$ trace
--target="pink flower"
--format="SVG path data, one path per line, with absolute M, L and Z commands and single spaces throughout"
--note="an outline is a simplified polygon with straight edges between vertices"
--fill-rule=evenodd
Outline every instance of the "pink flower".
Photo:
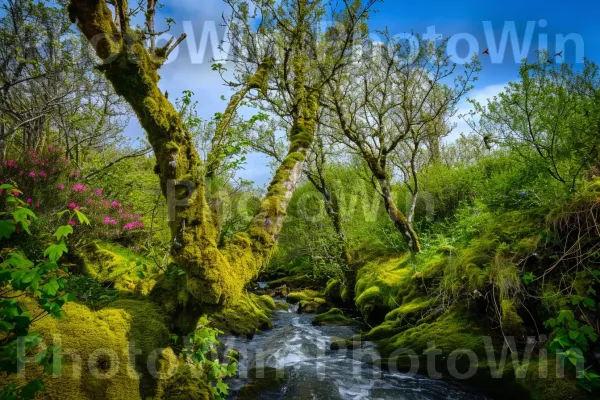
M 80 207 L 77 206 L 75 202 L 71 202 L 69 205 L 70 208 L 74 210 L 80 210 Z
M 53 146 L 51 145 L 47 148 L 51 151 L 53 150 Z
M 28 198 L 27 201 L 28 204 L 32 204 L 33 201 L 32 198 Z
M 63 190 L 65 186 L 63 184 L 59 184 L 58 186 L 59 190 Z
M 107 216 L 105 216 L 103 222 L 104 220 L 105 225 L 106 224 L 110 223 L 110 218 Z
M 76 226 L 76 222 L 72 220 L 70 220 L 69 219 L 68 224 L 72 226 Z
M 82 192 L 86 191 L 86 187 L 81 184 L 78 184 L 74 186 L 72 190 L 75 192 Z
M 87 202 L 88 204 L 92 204 L 93 202 L 93 200 L 92 199 L 88 199 Z
M 32 178 L 35 178 L 36 175 L 35 172 L 31 171 L 28 175 Z
M 96 192 L 96 194 L 100 196 L 101 194 L 102 196 L 103 191 L 100 189 L 98 189 L 94 192 Z
M 39 208 L 40 204 L 39 202 L 34 205 L 36 206 L 34 207 Z
M 39 175 L 45 178 L 47 178 L 47 173 L 45 171 L 41 171 L 40 170 Z

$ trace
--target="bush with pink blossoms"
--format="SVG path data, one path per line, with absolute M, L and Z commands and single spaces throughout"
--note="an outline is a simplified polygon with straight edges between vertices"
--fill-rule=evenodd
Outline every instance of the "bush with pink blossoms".
M 10 158 L 2 161 L 0 165 L 0 183 L 11 183 L 21 188 L 21 196 L 29 207 L 36 210 L 36 214 L 49 216 L 46 222 L 53 224 L 51 216 L 65 210 L 83 212 L 89 219 L 90 225 L 83 226 L 77 219 L 68 220 L 68 224 L 79 230 L 78 237 L 90 239 L 116 239 L 130 241 L 142 232 L 144 224 L 140 215 L 135 212 L 131 206 L 108 196 L 102 188 L 90 187 L 81 181 L 80 173 L 62 154 L 61 150 L 53 146 L 49 146 L 44 152 L 28 151 L 19 158 Z

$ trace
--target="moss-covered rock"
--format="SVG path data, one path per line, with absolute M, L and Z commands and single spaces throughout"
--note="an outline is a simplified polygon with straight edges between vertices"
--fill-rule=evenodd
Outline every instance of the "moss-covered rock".
M 42 378 L 46 389 L 43 394 L 43 399 L 142 399 L 155 394 L 157 381 L 152 378 L 148 369 L 148 359 L 155 361 L 154 365 L 159 373 L 168 373 L 177 367 L 177 359 L 169 348 L 169 334 L 159 309 L 150 302 L 134 300 L 120 300 L 99 311 L 93 311 L 83 305 L 75 303 L 67 303 L 63 308 L 66 314 L 65 319 L 43 318 L 33 324 L 30 330 L 40 333 L 47 345 L 61 343 L 61 355 L 65 360 L 59 379 L 44 375 L 40 367 L 35 365 L 27 365 L 25 372 L 25 379 Z M 36 315 L 40 311 L 35 302 L 24 298 L 25 304 L 32 314 Z
M 280 301 L 276 302 L 275 303 L 276 310 L 284 311 L 288 311 L 289 310 L 289 306 L 287 302 L 283 302 Z
M 275 305 L 272 299 L 268 296 L 259 296 L 252 294 L 247 295 L 243 295 L 238 302 L 231 306 L 210 315 L 211 325 L 225 332 L 230 332 L 236 335 L 246 335 L 251 337 L 258 332 L 272 328 L 272 323 L 270 319 L 271 312 L 275 309 Z
M 319 314 L 314 317 L 312 321 L 312 325 L 319 326 L 337 326 L 352 325 L 353 321 L 345 316 L 341 309 L 333 308 L 325 313 Z
M 268 282 L 267 287 L 273 289 L 283 286 L 286 286 L 287 288 L 292 290 L 297 289 L 319 287 L 319 282 L 315 280 L 306 274 L 301 274 L 303 275 L 289 276 L 284 277 Z
M 204 372 L 197 369 L 196 367 L 187 364 L 179 366 L 173 375 L 160 381 L 156 397 L 157 400 L 209 400 L 213 399 L 212 390 L 208 383 Z
M 578 385 L 572 373 L 565 372 L 563 376 L 556 371 L 561 369 L 560 362 L 553 358 L 549 358 L 545 360 L 533 360 L 522 365 L 516 372 L 519 376 L 516 380 L 517 384 L 525 389 L 532 400 L 561 400 L 563 399 L 578 400 L 594 399 L 598 397 L 590 393 L 583 391 Z
M 250 294 L 251 298 L 265 311 L 267 312 L 274 311 L 276 308 L 275 302 L 273 298 L 271 296 L 267 295 L 263 295 L 257 296 L 259 295 Z
M 342 297 L 342 292 L 344 287 L 341 282 L 337 279 L 332 278 L 328 282 L 323 293 L 326 299 L 336 304 L 341 304 L 345 303 Z
M 251 381 L 251 382 L 242 387 L 238 393 L 237 398 L 239 400 L 253 400 L 261 398 L 265 395 L 271 394 L 278 395 L 286 380 L 286 376 L 285 371 L 269 367 L 265 367 L 263 368 L 253 368 L 248 371 L 248 377 Z
M 323 309 L 323 308 L 327 308 L 325 299 L 320 298 L 315 298 L 311 300 L 303 300 L 298 303 L 298 313 L 316 313 Z
M 445 356 L 458 349 L 471 349 L 475 354 L 485 356 L 486 354 L 483 339 L 485 333 L 481 328 L 476 318 L 467 311 L 462 309 L 451 309 L 431 323 L 422 323 L 410 328 L 404 330 L 400 333 L 386 339 L 382 339 L 377 342 L 379 350 L 384 354 L 389 354 L 400 348 L 409 348 L 418 353 L 431 349 L 429 343 L 435 343 L 435 348 L 441 350 Z
M 414 296 L 418 288 L 417 285 L 412 285 L 412 278 L 415 272 L 407 263 L 409 255 L 395 258 L 379 259 L 366 264 L 358 271 L 357 280 L 355 287 L 355 302 L 357 307 L 367 322 L 373 325 L 381 323 L 387 313 L 396 308 L 404 301 Z
M 301 301 L 312 301 L 316 298 L 320 298 L 320 293 L 314 290 L 306 289 L 299 292 L 293 292 L 288 294 L 287 298 L 287 302 L 291 304 L 297 304 Z

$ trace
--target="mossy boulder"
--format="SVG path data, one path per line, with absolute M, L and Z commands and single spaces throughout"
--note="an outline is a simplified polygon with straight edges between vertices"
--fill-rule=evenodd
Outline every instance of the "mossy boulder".
M 276 308 L 275 302 L 273 298 L 271 296 L 267 295 L 251 295 L 252 299 L 265 311 L 274 311 Z
M 285 286 L 289 289 L 293 290 L 297 289 L 318 287 L 320 282 L 318 282 L 306 274 L 301 274 L 303 275 L 288 276 L 274 280 L 267 283 L 267 288 L 273 289 L 278 287 Z
M 156 400 L 210 400 L 214 399 L 210 385 L 208 383 L 204 372 L 191 365 L 187 364 L 178 367 L 174 374 L 166 379 L 161 380 L 157 391 Z
M 355 288 L 355 304 L 367 322 L 373 325 L 381 323 L 384 319 L 385 315 L 409 298 L 416 296 L 419 287 L 413 284 L 412 278 L 414 271 L 407 265 L 408 255 L 400 257 L 379 259 L 364 265 L 358 272 Z
M 347 318 L 341 310 L 337 308 L 333 308 L 325 313 L 319 314 L 314 317 L 312 321 L 312 325 L 319 326 L 338 326 L 351 325 L 354 323 L 351 319 Z
M 252 294 L 247 295 L 243 295 L 238 302 L 229 307 L 208 316 L 211 322 L 211 325 L 225 332 L 229 332 L 235 335 L 245 335 L 250 337 L 259 332 L 272 328 L 272 323 L 270 317 L 271 312 L 275 309 L 275 304 L 272 298 L 268 296 L 259 296 Z
M 251 382 L 243 386 L 237 394 L 237 400 L 253 400 L 261 398 L 266 395 L 271 394 L 278 397 L 282 387 L 285 383 L 286 379 L 286 375 L 284 370 L 268 367 L 262 368 L 253 368 L 248 371 L 248 377 L 251 381 Z
M 316 313 L 324 307 L 326 308 L 326 301 L 321 298 L 315 298 L 311 300 L 303 300 L 299 302 L 298 313 Z
M 531 400 L 561 400 L 565 399 L 574 400 L 578 400 L 597 399 L 597 396 L 586 392 L 579 387 L 573 374 L 566 371 L 563 376 L 558 373 L 561 369 L 559 361 L 552 357 L 545 360 L 533 360 L 524 364 L 514 372 L 519 376 L 515 381 L 527 391 Z
M 31 332 L 39 332 L 47 345 L 61 343 L 61 353 L 65 361 L 59 378 L 46 376 L 40 366 L 28 364 L 25 370 L 25 380 L 42 378 L 46 388 L 42 395 L 44 399 L 138 399 L 154 396 L 157 389 L 157 380 L 151 376 L 147 365 L 153 365 L 159 374 L 168 374 L 177 368 L 178 360 L 169 348 L 169 333 L 159 309 L 151 302 L 135 300 L 120 300 L 99 311 L 93 311 L 83 305 L 75 303 L 64 304 L 65 319 L 57 319 L 46 317 L 35 322 L 31 328 Z M 23 299 L 24 304 L 34 316 L 40 311 L 36 303 L 28 299 Z
M 486 354 L 483 339 L 485 333 L 481 328 L 476 318 L 465 309 L 455 308 L 448 311 L 431 323 L 422 323 L 407 329 L 389 338 L 382 339 L 377 342 L 379 350 L 384 354 L 389 354 L 400 348 L 409 348 L 418 353 L 431 349 L 430 343 L 435 343 L 435 348 L 441 350 L 445 356 L 458 349 L 470 349 L 478 355 L 485 356 Z
M 275 302 L 275 304 L 276 310 L 285 311 L 289 311 L 289 306 L 287 302 L 283 302 L 279 301 L 277 302 Z
M 303 301 L 313 301 L 317 298 L 321 298 L 319 292 L 310 289 L 306 289 L 299 292 L 293 292 L 288 294 L 287 298 L 287 302 L 291 304 L 297 304 Z

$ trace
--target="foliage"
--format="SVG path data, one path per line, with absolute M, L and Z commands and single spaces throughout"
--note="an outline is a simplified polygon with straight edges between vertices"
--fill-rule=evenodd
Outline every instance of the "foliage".
M 596 387 L 600 387 L 600 376 L 588 368 L 582 370 L 585 360 L 585 355 L 588 351 L 591 343 L 596 343 L 598 339 L 599 335 L 592 326 L 581 323 L 575 319 L 574 313 L 570 310 L 561 310 L 556 317 L 548 320 L 543 324 L 548 328 L 553 329 L 552 333 L 553 339 L 549 346 L 550 350 L 554 351 L 560 359 L 563 366 L 568 365 L 569 367 L 577 370 L 577 376 L 579 385 L 589 391 Z M 580 300 L 574 300 L 578 305 Z M 588 306 L 592 305 L 588 301 Z
M 179 338 L 177 335 L 172 335 L 172 339 L 177 343 L 182 339 L 184 347 L 183 354 L 188 361 L 193 363 L 206 370 L 208 379 L 211 384 L 211 388 L 213 395 L 216 400 L 221 400 L 226 398 L 228 394 L 229 386 L 222 380 L 236 375 L 238 366 L 236 358 L 234 354 L 228 353 L 226 357 L 226 362 L 222 363 L 218 357 L 218 348 L 221 343 L 218 339 L 218 335 L 224 333 L 216 329 L 205 326 L 200 326 L 195 332 L 184 338 Z
M 47 315 L 57 318 L 64 316 L 62 308 L 64 304 L 74 299 L 74 295 L 67 291 L 65 279 L 70 274 L 67 268 L 58 264 L 63 254 L 67 253 L 66 240 L 73 231 L 72 225 L 67 224 L 59 227 L 54 234 L 56 242 L 49 245 L 44 252 L 45 259 L 35 263 L 27 258 L 16 249 L 4 248 L 0 254 L 2 261 L 0 265 L 0 330 L 4 333 L 0 345 L 0 372 L 12 374 L 17 373 L 23 368 L 22 361 L 23 357 L 32 352 L 41 344 L 42 338 L 38 333 L 30 332 L 31 325 Z M 2 234 L 2 239 L 9 239 L 19 228 L 30 234 L 29 226 L 37 217 L 18 196 L 22 192 L 10 184 L 1 184 L 0 190 L 4 191 L 4 201 L 7 211 L 0 213 Z M 43 386 L 40 380 L 34 380 L 21 387 L 11 384 L 2 389 L 1 396 L 8 399 L 34 398 L 37 391 L 42 390 Z M 57 357 L 59 346 L 51 346 L 36 355 L 36 363 L 43 365 L 46 373 L 53 373 L 60 370 L 61 359 Z M 33 317 L 18 299 L 22 296 L 34 297 L 43 311 Z M 81 218 L 85 221 L 85 216 L 79 212 Z

